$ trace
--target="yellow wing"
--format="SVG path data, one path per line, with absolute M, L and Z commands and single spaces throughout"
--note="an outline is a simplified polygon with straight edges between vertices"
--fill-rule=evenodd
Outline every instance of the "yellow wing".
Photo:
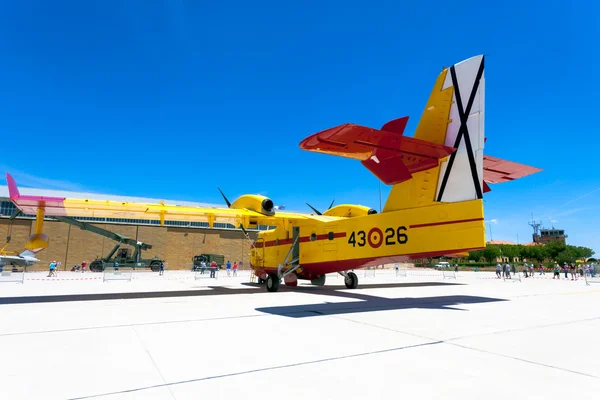
M 271 200 L 265 196 L 255 195 L 244 195 L 235 200 L 229 208 L 181 206 L 161 203 L 144 203 L 94 200 L 85 199 L 21 195 L 12 177 L 7 173 L 7 179 L 11 201 L 25 214 L 37 215 L 40 209 L 47 216 L 65 216 L 75 218 L 79 217 L 137 219 L 157 221 L 162 225 L 167 221 L 205 222 L 212 228 L 215 222 L 231 224 L 236 227 L 253 228 L 259 225 L 278 226 L 286 225 L 293 221 L 310 219 L 324 221 L 339 219 L 339 217 L 317 216 L 309 214 L 276 211 Z

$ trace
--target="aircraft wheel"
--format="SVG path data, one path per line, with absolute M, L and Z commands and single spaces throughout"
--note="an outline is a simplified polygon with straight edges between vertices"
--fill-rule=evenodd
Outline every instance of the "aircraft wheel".
M 319 277 L 311 280 L 311 284 L 318 286 L 324 286 L 326 281 L 326 275 L 324 274 Z
M 158 272 L 160 268 L 160 262 L 158 261 L 152 261 L 150 264 L 150 268 L 152 272 Z
M 348 289 L 356 289 L 358 285 L 358 278 L 356 274 L 352 272 L 348 272 L 346 277 L 345 280 L 345 284 Z
M 267 278 L 266 287 L 267 285 L 267 290 L 270 292 L 274 292 L 278 291 L 280 283 L 280 280 L 276 274 L 269 274 Z

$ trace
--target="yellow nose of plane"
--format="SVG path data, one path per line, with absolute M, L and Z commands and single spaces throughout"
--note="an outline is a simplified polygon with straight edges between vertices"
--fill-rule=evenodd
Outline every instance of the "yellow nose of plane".
M 27 241 L 25 246 L 27 250 L 35 251 L 47 248 L 49 244 L 49 239 L 47 235 L 43 233 L 39 234 L 34 234 L 29 237 Z

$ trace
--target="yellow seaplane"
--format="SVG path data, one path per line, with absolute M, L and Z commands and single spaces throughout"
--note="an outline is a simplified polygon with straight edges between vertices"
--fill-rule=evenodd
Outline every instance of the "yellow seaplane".
M 358 287 L 358 277 L 351 270 L 374 265 L 461 253 L 486 248 L 483 195 L 491 189 L 488 185 L 512 180 L 541 171 L 535 168 L 484 155 L 484 91 L 485 87 L 484 56 L 478 55 L 446 68 L 438 75 L 413 137 L 404 136 L 408 116 L 388 122 L 378 129 L 347 123 L 314 134 L 301 141 L 300 149 L 357 159 L 385 184 L 392 187 L 381 213 L 367 206 L 348 204 L 333 206 L 322 213 L 313 208 L 314 213 L 295 213 L 278 210 L 271 199 L 261 195 L 243 195 L 231 202 L 223 195 L 228 206 L 221 208 L 186 207 L 164 204 L 125 203 L 110 201 L 21 195 L 12 177 L 6 174 L 11 200 L 23 213 L 37 215 L 35 233 L 28 239 L 27 248 L 35 252 L 48 246 L 50 240 L 43 232 L 44 216 L 121 217 L 163 221 L 182 221 L 207 222 L 211 228 L 215 222 L 230 223 L 244 230 L 261 225 L 275 226 L 274 230 L 260 231 L 251 249 L 250 264 L 261 283 L 266 283 L 267 291 L 276 292 L 282 281 L 289 286 L 296 286 L 299 280 L 308 280 L 315 285 L 324 285 L 326 274 L 337 272 L 344 276 L 346 288 L 352 289 Z

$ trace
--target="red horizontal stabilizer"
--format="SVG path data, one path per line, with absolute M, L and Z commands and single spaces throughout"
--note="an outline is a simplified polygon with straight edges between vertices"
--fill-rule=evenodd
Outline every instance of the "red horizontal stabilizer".
M 402 160 L 402 156 L 396 152 L 383 149 L 376 149 L 370 159 L 360 162 L 384 183 L 384 184 L 391 185 L 411 179 L 412 175 L 405 164 Z
M 55 197 L 21 195 L 12 176 L 7 173 L 6 178 L 8 186 L 10 199 L 16 206 L 19 209 L 25 214 L 34 215 L 37 213 L 38 208 L 43 208 L 45 211 L 45 215 L 60 216 L 66 216 L 66 211 L 64 207 L 64 202 L 65 198 Z
M 309 151 L 318 152 L 361 160 L 367 168 L 387 184 L 391 182 L 398 183 L 410 179 L 413 173 L 429 169 L 438 165 L 438 160 L 447 156 L 454 152 L 454 148 L 436 144 L 423 140 L 402 136 L 408 117 L 404 117 L 387 123 L 383 126 L 388 130 L 379 130 L 353 124 L 344 124 L 309 136 L 300 143 L 300 148 Z
M 533 167 L 522 164 L 484 155 L 483 166 L 484 174 L 483 178 L 486 183 L 493 184 L 510 181 L 524 177 L 541 171 L 540 168 Z

